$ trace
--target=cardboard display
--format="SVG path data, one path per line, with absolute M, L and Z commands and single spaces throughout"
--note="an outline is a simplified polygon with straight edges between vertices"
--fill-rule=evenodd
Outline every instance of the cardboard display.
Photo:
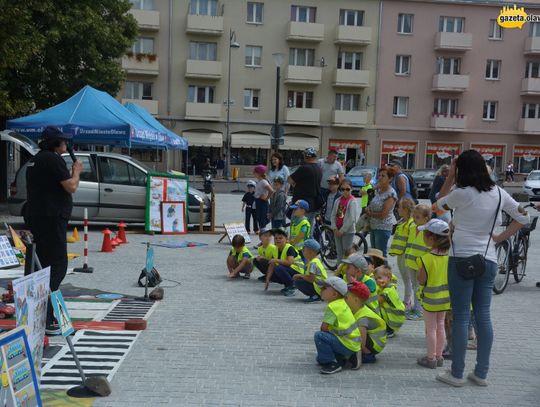
M 161 215 L 162 221 L 162 225 L 161 234 L 186 234 L 187 232 L 186 212 L 185 207 L 185 202 L 177 202 L 168 201 L 162 202 Z
M 7 236 L 2 235 L 0 238 L 0 269 L 6 268 L 15 267 L 19 266 L 19 261 L 11 245 Z
M 184 219 L 187 219 L 188 193 L 188 177 L 186 176 L 158 173 L 150 173 L 147 178 L 147 193 L 146 214 L 145 231 L 150 232 L 162 233 L 162 202 L 183 202 L 185 206 L 184 209 Z
M 251 243 L 251 238 L 247 231 L 243 222 L 236 222 L 234 223 L 230 223 L 224 224 L 224 226 L 225 230 L 230 242 L 232 242 L 233 237 L 238 234 L 243 236 L 245 240 L 246 245 L 247 244 Z

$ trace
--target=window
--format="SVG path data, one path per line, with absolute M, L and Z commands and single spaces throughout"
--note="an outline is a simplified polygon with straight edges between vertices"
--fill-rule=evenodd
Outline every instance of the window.
M 189 59 L 193 60 L 208 61 L 217 61 L 217 43 L 194 42 L 190 42 L 190 55 Z
M 259 109 L 259 95 L 260 91 L 257 89 L 244 89 L 244 108 L 249 109 Z
M 539 78 L 540 76 L 540 62 L 528 62 L 526 66 L 525 78 Z
M 458 114 L 458 99 L 437 98 L 439 99 L 435 99 L 434 106 L 434 113 L 441 115 L 448 115 L 450 116 Z
M 523 106 L 522 114 L 522 118 L 527 119 L 540 119 L 540 106 L 539 104 L 535 104 L 525 103 Z
M 437 60 L 437 74 L 460 75 L 460 68 L 461 58 L 450 58 L 438 57 Z
M 191 0 L 190 3 L 189 14 L 194 15 L 198 15 L 217 16 L 218 0 Z
M 124 88 L 124 98 L 129 99 L 133 99 L 152 100 L 152 83 L 140 82 L 126 81 Z
M 262 24 L 263 22 L 263 15 L 264 5 L 263 3 L 253 2 L 248 2 L 247 5 L 247 22 L 253 24 Z
M 245 65 L 248 66 L 254 66 L 258 67 L 261 66 L 262 51 L 262 47 L 258 46 L 246 46 L 245 61 Z
M 495 19 L 491 19 L 489 23 L 489 39 L 494 40 L 502 40 L 503 36 L 503 28 L 499 25 L 497 24 L 497 20 Z
M 395 74 L 400 75 L 410 75 L 410 64 L 411 56 L 405 55 L 397 55 L 396 58 L 395 70 Z
M 267 160 L 268 149 L 256 148 L 231 148 L 231 165 L 249 165 L 266 164 Z
M 101 172 L 101 181 L 104 183 L 126 185 L 145 187 L 146 185 L 146 175 L 140 170 L 122 160 L 106 157 L 99 157 L 100 168 Z
M 136 41 L 132 46 L 131 51 L 135 54 L 154 54 L 154 38 L 139 37 Z
M 93 172 L 93 166 L 88 155 L 80 155 L 76 153 L 76 157 L 78 161 L 81 161 L 83 168 L 80 174 L 80 180 L 90 182 L 96 182 L 95 170 Z M 73 163 L 70 156 L 63 156 L 64 161 L 65 161 L 68 168 L 71 168 Z
M 496 116 L 498 103 L 497 101 L 484 101 L 483 110 L 483 120 L 490 121 L 494 121 L 496 120 Z
M 314 66 L 314 61 L 315 51 L 314 49 L 298 48 L 290 48 L 289 57 L 289 65 L 302 66 Z
M 362 53 L 358 52 L 349 52 L 343 51 L 338 53 L 338 57 L 337 66 L 338 69 L 355 70 L 361 70 L 362 64 Z
M 404 97 L 396 96 L 395 98 L 394 96 L 393 109 L 393 115 L 397 117 L 407 117 L 408 113 L 408 105 L 409 99 L 408 97 Z
M 413 15 L 411 14 L 399 14 L 398 17 L 398 23 L 397 32 L 401 34 L 412 34 L 413 26 Z
M 188 102 L 193 103 L 214 103 L 215 88 L 210 86 L 202 86 L 190 85 L 188 88 Z
M 152 0 L 130 0 L 133 9 L 146 10 L 154 10 L 154 1 Z
M 465 19 L 461 17 L 451 17 L 441 16 L 439 23 L 439 32 L 462 33 L 464 30 L 464 23 Z
M 364 20 L 364 11 L 360 10 L 352 10 L 340 9 L 339 24 L 345 26 L 363 26 Z
M 292 5 L 291 8 L 291 21 L 296 22 L 300 22 L 315 23 L 316 19 L 316 7 L 296 6 Z
M 360 94 L 342 94 L 338 93 L 336 95 L 335 110 L 350 111 L 359 111 L 360 101 Z
M 540 23 L 536 22 L 532 23 L 530 23 L 530 29 L 529 36 L 532 37 L 540 37 Z
M 288 91 L 288 108 L 313 108 L 313 92 L 293 91 Z
M 500 79 L 500 69 L 501 61 L 499 60 L 487 60 L 486 69 L 486 74 L 485 78 L 491 80 L 496 80 Z

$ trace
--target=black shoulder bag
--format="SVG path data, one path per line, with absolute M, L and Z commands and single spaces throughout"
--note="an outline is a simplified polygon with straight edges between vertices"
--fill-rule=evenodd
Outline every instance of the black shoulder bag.
M 457 272 L 460 277 L 466 280 L 471 280 L 481 276 L 485 272 L 486 266 L 486 257 L 489 247 L 494 229 L 501 203 L 501 193 L 499 187 L 497 187 L 499 195 L 498 205 L 496 210 L 487 245 L 484 255 L 478 254 L 457 260 L 454 252 L 454 260 Z M 452 240 L 452 251 L 454 251 L 454 246 Z

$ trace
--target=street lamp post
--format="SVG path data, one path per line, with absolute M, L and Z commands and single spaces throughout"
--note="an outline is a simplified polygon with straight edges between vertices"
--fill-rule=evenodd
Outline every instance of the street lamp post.
M 273 53 L 272 55 L 274 62 L 276 66 L 276 86 L 275 109 L 275 118 L 272 137 L 273 136 L 272 144 L 273 150 L 277 152 L 279 150 L 279 146 L 278 141 L 281 137 L 281 132 L 279 122 L 279 116 L 280 94 L 280 86 L 281 70 L 281 66 L 284 60 L 284 53 Z
M 230 133 L 230 111 L 231 101 L 230 97 L 231 89 L 231 52 L 232 48 L 240 48 L 240 44 L 236 40 L 236 36 L 235 32 L 231 28 L 229 37 L 228 60 L 228 80 L 227 84 L 226 117 L 226 137 L 225 141 L 226 159 L 226 175 L 228 179 L 231 176 L 230 165 L 231 136 Z

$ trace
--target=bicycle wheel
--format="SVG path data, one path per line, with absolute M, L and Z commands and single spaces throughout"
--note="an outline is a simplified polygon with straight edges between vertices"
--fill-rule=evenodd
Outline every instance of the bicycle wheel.
M 495 294 L 501 294 L 505 289 L 508 284 L 510 269 L 509 245 L 508 241 L 503 241 L 496 246 L 498 270 L 494 281 L 493 290 Z
M 362 253 L 366 253 L 368 249 L 368 245 L 364 235 L 360 232 L 359 232 L 355 234 L 353 241 L 353 249 L 358 252 Z
M 516 251 L 514 254 L 515 263 L 513 269 L 513 275 L 516 283 L 520 283 L 525 275 L 527 260 L 528 244 L 528 240 L 526 236 L 521 236 L 518 241 L 518 246 Z
M 329 226 L 323 225 L 320 230 L 320 238 L 319 242 L 321 247 L 321 258 L 324 264 L 331 270 L 337 270 L 337 255 L 335 243 L 333 230 Z

